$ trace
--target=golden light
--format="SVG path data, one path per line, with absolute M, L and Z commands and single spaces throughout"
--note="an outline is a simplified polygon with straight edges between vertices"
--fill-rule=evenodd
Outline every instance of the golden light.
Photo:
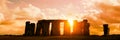
M 70 27 L 70 31 L 72 34 L 73 30 L 73 20 L 71 19 L 68 20 Z
M 64 33 L 64 22 L 61 22 L 60 25 L 60 35 L 63 35 Z
M 49 30 L 49 36 L 51 34 L 52 24 L 51 22 L 49 26 L 50 27 Z

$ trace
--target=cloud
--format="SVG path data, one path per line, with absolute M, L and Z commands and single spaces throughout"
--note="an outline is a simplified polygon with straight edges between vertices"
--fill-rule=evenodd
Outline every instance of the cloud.
M 88 18 L 91 24 L 91 25 L 94 25 L 91 27 L 91 30 L 92 30 L 91 32 L 92 33 L 93 30 L 92 29 L 94 29 L 95 28 L 94 26 L 95 26 L 94 24 L 96 24 L 97 25 L 97 27 L 101 27 L 99 25 L 106 24 L 106 23 L 109 24 L 109 28 L 110 28 L 110 34 L 120 34 L 119 30 L 120 31 L 119 29 L 120 19 L 119 18 L 120 18 L 120 14 L 119 14 L 120 13 L 119 11 L 120 11 L 120 5 L 119 5 L 120 3 L 118 1 L 115 0 L 114 2 L 113 0 L 109 1 L 107 0 L 106 2 L 105 1 L 100 3 L 96 3 L 96 6 L 102 11 L 98 14 L 97 15 L 92 15 L 93 17 L 90 16 L 87 16 L 88 19 Z M 100 30 L 99 28 L 96 28 L 96 29 Z M 102 32 L 102 30 L 98 32 Z M 95 21 L 94 19 L 96 19 Z M 118 4 L 116 5 L 116 4 Z M 103 34 L 101 33 L 101 34 Z M 107 1 L 108 1 L 108 2 Z M 95 17 L 95 18 L 94 18 Z M 102 27 L 102 26 L 101 26 Z M 94 34 L 94 33 L 93 33 Z
M 14 35 L 19 34 L 23 34 L 24 32 L 25 24 L 24 26 L 25 22 L 25 21 L 29 20 L 33 22 L 35 22 L 35 21 L 40 19 L 44 17 L 41 16 L 43 16 L 41 10 L 38 8 L 32 5 L 29 5 L 23 8 L 17 7 L 14 9 L 9 9 L 7 5 L 6 4 L 7 0 L 1 0 L 0 3 L 0 35 L 13 34 L 13 35 L 16 34 Z
M 0 14 L 0 23 L 3 19 L 4 21 L 4 16 L 1 12 Z
M 24 27 L 24 24 L 26 20 L 29 20 L 34 22 L 34 21 L 42 19 L 74 19 L 81 20 L 85 18 L 85 16 L 91 15 L 89 16 L 93 17 L 91 16 L 97 13 L 99 13 L 96 8 L 94 8 L 93 4 L 94 6 L 94 4 L 90 2 L 85 1 L 86 2 L 88 3 L 84 3 L 84 2 L 83 0 L 83 3 L 79 4 L 81 5 L 74 5 L 74 3 L 69 3 L 65 4 L 59 8 L 56 7 L 54 8 L 49 7 L 51 8 L 48 7 L 43 9 L 41 9 L 31 4 L 27 4 L 27 6 L 23 7 L 22 8 L 18 6 L 17 8 L 16 6 L 14 10 L 13 8 L 11 12 L 10 9 L 7 8 L 7 6 L 3 7 L 2 6 L 3 10 L 5 7 L 5 13 L 3 13 L 5 21 L 4 19 L 2 23 L 0 24 L 4 26 L 0 26 L 2 27 L 1 32 L 4 32 L 0 34 L 5 34 L 3 33 L 7 34 L 5 33 L 9 31 L 9 30 L 13 32 L 7 33 L 9 34 L 13 34 L 17 33 L 15 34 L 19 33 L 15 31 L 20 31 L 21 33 L 19 34 L 23 33 L 24 29 L 23 31 Z M 2 30 L 7 28 L 8 27 L 10 28 L 6 30 L 6 32 L 5 32 Z M 2 4 L 7 5 L 5 3 Z M 6 11 L 7 9 L 7 13 Z M 18 24 L 19 23 L 21 24 Z M 19 25 L 21 26 L 18 26 Z M 19 28 L 20 27 L 22 28 Z
M 18 19 L 27 19 L 34 20 L 38 20 L 44 18 L 43 15 L 44 17 L 44 15 L 39 8 L 36 7 L 30 4 L 26 7 L 21 9 L 17 8 L 20 10 L 18 12 L 14 11 L 16 12 L 16 17 L 17 15 Z M 19 16 L 19 17 L 18 18 L 18 16 Z
M 110 29 L 113 30 L 109 33 L 114 34 L 114 32 L 116 32 L 115 35 L 117 32 L 115 31 L 118 31 L 119 34 L 120 29 L 119 31 L 118 25 L 114 25 L 112 24 L 118 23 L 118 24 L 120 23 L 119 19 L 120 15 L 119 13 L 120 9 L 119 1 L 115 0 L 116 1 L 110 0 L 94 0 L 88 1 L 90 0 L 84 0 L 72 2 L 72 0 L 71 1 L 66 3 L 67 4 L 63 3 L 62 5 L 63 0 L 58 3 L 60 4 L 61 2 L 61 5 L 55 4 L 57 2 L 54 0 L 55 2 L 54 4 L 54 2 L 50 4 L 44 3 L 44 5 L 48 5 L 49 6 L 44 6 L 44 8 L 43 8 L 36 6 L 37 5 L 38 5 L 38 3 L 36 3 L 36 5 L 32 5 L 34 4 L 32 3 L 29 4 L 24 2 L 30 2 L 26 0 L 23 0 L 25 1 L 8 0 L 9 1 L 13 3 L 13 4 L 17 2 L 21 2 L 21 3 L 17 3 L 20 5 L 14 4 L 18 6 L 12 6 L 14 7 L 13 9 L 9 9 L 10 7 L 6 4 L 7 0 L 2 0 L 0 2 L 0 34 L 23 34 L 24 32 L 25 25 L 24 27 L 24 25 L 25 21 L 29 20 L 33 22 L 36 22 L 37 20 L 44 19 L 75 19 L 80 21 L 84 19 L 88 19 L 91 25 L 90 29 L 90 33 L 92 34 L 101 35 L 103 34 L 102 24 L 107 23 L 111 24 L 110 25 Z M 23 4 L 21 4 L 22 2 L 23 2 Z M 112 27 L 115 26 L 114 28 Z M 42 3 L 39 3 L 40 4 Z M 40 6 L 42 5 L 39 5 Z M 5 29 L 7 30 L 4 30 Z M 10 31 L 12 32 L 9 32 Z M 8 32 L 10 33 L 7 33 Z
M 110 23 L 120 23 L 119 19 L 120 21 L 119 17 L 120 19 L 120 13 L 119 15 L 120 11 L 119 13 L 120 9 L 120 7 L 119 6 L 115 6 L 103 4 L 99 7 L 104 11 L 100 14 L 100 17 L 98 17 Z

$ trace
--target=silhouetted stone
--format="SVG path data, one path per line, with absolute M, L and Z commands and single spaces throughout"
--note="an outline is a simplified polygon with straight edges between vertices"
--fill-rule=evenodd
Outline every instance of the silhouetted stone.
M 66 21 L 68 20 L 64 21 L 64 36 L 66 36 L 70 35 L 70 25 L 68 21 Z
M 77 29 L 78 31 L 77 25 L 78 27 L 78 22 L 77 21 L 73 21 L 73 31 L 72 35 L 77 35 Z
M 38 36 L 42 35 L 42 30 L 43 26 L 42 25 L 42 21 L 40 20 L 37 22 L 36 33 L 35 35 Z
M 87 23 L 85 25 L 86 29 L 85 27 L 85 35 L 87 36 L 91 35 L 89 33 L 89 27 L 90 25 L 91 24 Z
M 25 32 L 24 36 L 34 36 L 35 24 L 36 23 L 30 23 L 30 21 L 26 21 Z
M 42 35 L 45 36 L 49 36 L 49 29 L 50 21 L 44 20 L 43 19 L 41 23 L 43 28 L 42 29 Z
M 85 36 L 89 36 L 89 27 L 90 25 L 86 19 L 84 20 L 83 21 L 84 25 L 83 23 L 84 27 L 84 34 Z
M 73 23 L 74 23 L 73 27 L 73 31 L 72 35 L 77 36 L 83 35 L 82 34 L 81 22 L 79 22 L 76 20 L 74 20 Z
M 103 24 L 104 30 L 104 36 L 105 36 L 109 35 L 109 31 L 108 24 Z
M 60 36 L 60 22 L 62 21 L 56 20 L 52 21 L 51 35 L 54 36 Z
M 86 21 L 88 20 L 84 20 L 81 22 L 77 22 L 77 20 L 73 20 L 73 30 L 72 34 L 71 33 L 70 22 L 69 24 L 68 20 L 39 20 L 37 24 L 36 31 L 35 30 L 35 24 L 33 23 L 29 24 L 31 23 L 28 21 L 26 23 L 25 34 L 24 35 L 30 36 L 34 35 L 34 32 L 36 36 L 42 35 L 45 36 L 50 36 L 48 35 L 56 36 L 60 36 L 60 23 L 63 22 L 64 22 L 64 34 L 62 35 L 68 36 L 69 35 L 80 35 L 89 36 L 89 28 L 90 24 Z M 52 23 L 51 28 L 51 35 L 50 33 L 50 29 L 49 31 L 50 27 L 50 23 Z M 105 31 L 105 33 L 106 33 L 106 32 Z
M 30 35 L 33 36 L 34 36 L 35 28 L 35 23 L 31 23 L 30 30 L 31 31 Z
M 30 21 L 26 21 L 25 26 L 25 34 L 23 35 L 28 36 L 29 34 L 29 33 Z

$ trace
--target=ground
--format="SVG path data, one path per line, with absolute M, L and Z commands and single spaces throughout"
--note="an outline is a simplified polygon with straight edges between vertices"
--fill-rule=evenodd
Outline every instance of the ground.
M 101 36 L 10 36 L 6 35 L 8 36 L 0 36 L 0 40 L 120 40 L 120 36 L 116 35 L 112 36 L 105 36 L 107 37 Z

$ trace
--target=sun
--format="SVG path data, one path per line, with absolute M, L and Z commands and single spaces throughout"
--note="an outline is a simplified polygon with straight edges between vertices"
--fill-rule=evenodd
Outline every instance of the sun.
M 72 19 L 70 19 L 68 20 L 70 27 L 70 31 L 72 34 L 73 30 L 73 24 L 74 24 Z

